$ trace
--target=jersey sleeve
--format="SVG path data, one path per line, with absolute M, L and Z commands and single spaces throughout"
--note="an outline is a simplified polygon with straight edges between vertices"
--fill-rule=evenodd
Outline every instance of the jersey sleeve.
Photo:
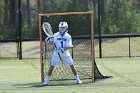
M 72 39 L 70 35 L 68 38 L 67 36 L 67 39 L 66 44 L 67 42 L 66 47 L 73 47 L 72 43 Z

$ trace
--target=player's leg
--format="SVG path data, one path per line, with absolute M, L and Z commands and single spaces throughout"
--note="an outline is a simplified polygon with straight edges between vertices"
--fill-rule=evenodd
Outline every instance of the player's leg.
M 69 65 L 74 75 L 77 82 L 77 84 L 78 84 L 82 83 L 77 72 L 76 68 L 74 66 L 74 62 L 72 58 L 70 57 L 72 56 L 66 56 L 62 59 L 67 63 L 65 64 Z
M 70 65 L 70 67 L 74 75 L 77 82 L 77 84 L 81 84 L 82 83 L 77 72 L 76 67 L 75 69 L 74 65 Z
M 48 69 L 48 73 L 44 80 L 44 84 L 47 85 L 48 85 L 48 83 L 50 79 L 51 74 L 52 74 L 54 67 L 55 66 L 50 66 L 49 71 Z
M 54 53 L 51 60 L 50 65 L 50 69 L 49 67 L 48 73 L 45 79 L 44 80 L 44 84 L 47 85 L 48 85 L 48 83 L 52 74 L 53 70 L 55 66 L 60 66 L 61 64 L 60 58 L 59 58 L 58 54 Z

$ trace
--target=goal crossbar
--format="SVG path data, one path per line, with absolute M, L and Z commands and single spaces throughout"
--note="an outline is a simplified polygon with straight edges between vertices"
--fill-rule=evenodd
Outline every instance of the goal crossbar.
M 90 14 L 90 15 L 94 13 L 95 12 L 89 11 L 91 12 L 71 12 L 59 13 L 49 13 L 39 14 L 39 16 L 58 16 L 71 15 L 77 15 Z

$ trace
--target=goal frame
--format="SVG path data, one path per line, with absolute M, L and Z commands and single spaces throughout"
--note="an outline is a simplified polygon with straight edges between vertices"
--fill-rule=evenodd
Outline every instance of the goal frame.
M 57 13 L 43 13 L 38 15 L 39 28 L 38 26 L 39 30 L 40 42 L 40 68 L 41 78 L 41 82 L 43 82 L 44 78 L 43 79 L 44 75 L 44 71 L 42 70 L 44 70 L 43 63 L 43 59 L 42 55 L 43 57 L 42 52 L 43 54 L 42 47 L 42 36 L 41 21 L 42 17 L 45 16 L 49 17 L 52 16 L 60 16 L 75 15 L 90 15 L 91 27 L 91 60 L 92 64 L 91 62 L 92 66 L 92 69 L 91 67 L 92 71 L 91 75 L 92 79 L 92 82 L 96 81 L 95 80 L 94 73 L 95 75 L 94 70 L 94 64 L 95 66 L 94 61 L 94 17 L 93 16 L 94 12 L 92 11 L 88 12 L 71 12 Z

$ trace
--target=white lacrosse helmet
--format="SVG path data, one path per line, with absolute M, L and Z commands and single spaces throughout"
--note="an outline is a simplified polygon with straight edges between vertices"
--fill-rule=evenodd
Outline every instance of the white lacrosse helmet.
M 59 31 L 60 31 L 63 36 L 65 32 L 68 32 L 68 26 L 67 22 L 60 22 L 59 25 Z

